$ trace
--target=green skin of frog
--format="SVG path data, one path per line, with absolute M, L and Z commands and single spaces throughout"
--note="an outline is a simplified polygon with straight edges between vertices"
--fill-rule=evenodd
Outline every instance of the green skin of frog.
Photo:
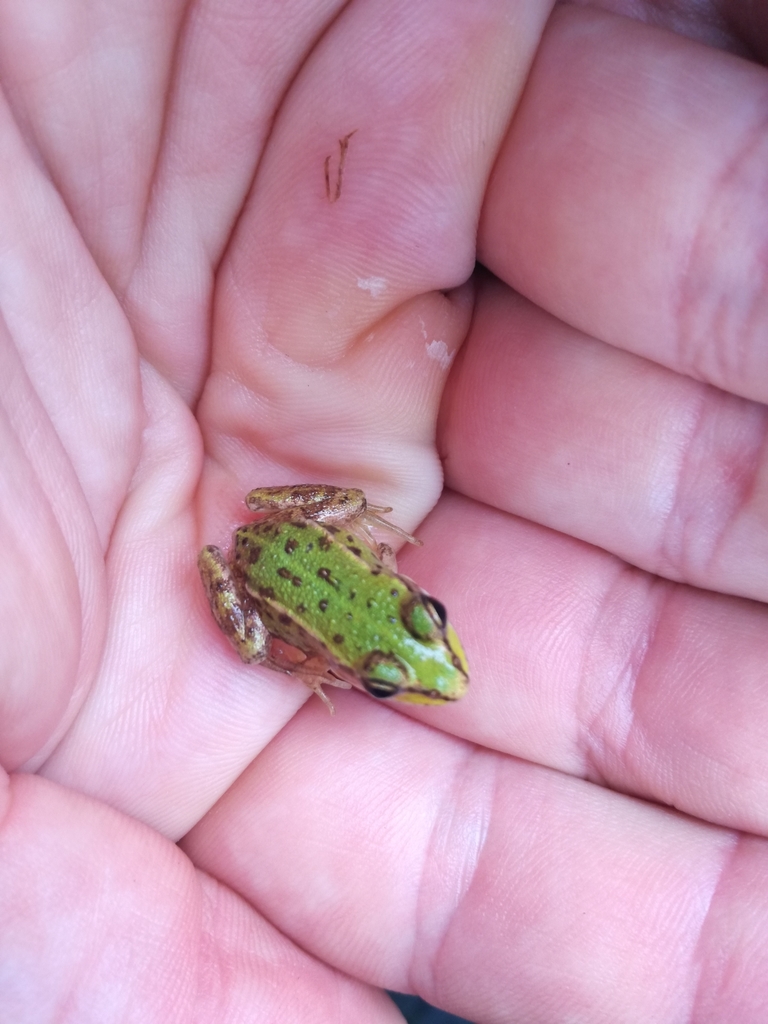
M 333 714 L 333 706 L 322 690 L 322 684 L 358 688 L 374 696 L 424 704 L 442 704 L 462 698 L 468 686 L 468 665 L 457 635 L 447 620 L 444 606 L 398 572 L 391 547 L 376 543 L 370 532 L 371 526 L 382 527 L 414 544 L 421 543 L 379 516 L 392 509 L 368 505 L 362 491 L 322 485 L 255 488 L 245 499 L 249 510 L 267 515 L 236 530 L 230 560 L 215 546 L 204 547 L 197 562 L 214 617 L 244 662 L 260 664 L 296 676 L 318 694 Z

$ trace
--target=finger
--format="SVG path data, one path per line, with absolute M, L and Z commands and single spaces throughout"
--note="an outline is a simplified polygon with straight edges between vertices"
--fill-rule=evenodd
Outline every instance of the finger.
M 5 766 L 36 765 L 55 746 L 76 713 L 98 667 L 105 622 L 101 559 L 134 465 L 141 431 L 138 378 L 130 336 L 118 305 L 101 280 L 56 193 L 29 154 L 4 102 L 0 102 L 0 233 L 4 242 L 0 251 L 0 443 L 3 453 L 2 540 L 6 558 L 2 607 L 4 692 L 0 712 L 0 756 Z
M 768 60 L 768 11 L 764 5 L 759 5 L 743 0 L 720 0 L 719 6 L 729 25 L 739 33 L 741 39 L 749 49 L 753 53 L 764 63 Z
M 429 1001 L 474 1020 L 681 1020 L 695 1005 L 702 1019 L 735 1019 L 729 1011 L 752 1010 L 742 1019 L 758 1021 L 766 1000 L 768 907 L 761 878 L 768 856 L 764 840 L 736 840 L 733 835 L 555 773 L 467 746 L 342 694 L 345 756 L 340 758 L 339 739 L 311 722 L 322 710 L 307 706 L 183 843 L 195 862 L 232 886 L 307 949 L 369 982 L 423 995 Z
M 64 450 L 96 524 L 100 540 L 105 545 L 136 458 L 141 424 L 138 414 L 139 380 L 131 336 L 120 307 L 101 279 L 70 220 L 67 210 L 28 152 L 4 102 L 0 102 L 0 172 L 4 186 L 0 192 L 0 224 L 4 246 L 0 252 L 0 311 L 19 362 L 8 362 L 8 372 L 3 381 L 12 400 L 13 386 L 21 374 L 26 376 Z M 53 492 L 57 504 L 64 500 L 64 481 Z M 39 476 L 46 479 L 41 465 Z
M 245 197 L 281 97 L 310 46 L 336 14 L 340 0 L 282 2 L 229 0 L 197 3 L 190 18 L 183 3 L 141 0 L 127 5 L 5 4 L 0 35 L 0 77 L 10 95 L 15 117 L 24 126 L 29 143 L 47 167 L 89 249 L 108 281 L 122 297 L 143 354 L 191 400 L 198 396 L 206 369 L 213 275 Z
M 452 495 L 441 502 L 420 530 L 425 548 L 404 553 L 401 567 L 444 601 L 466 651 L 470 670 L 469 694 L 452 708 L 408 712 L 412 717 L 482 744 L 678 808 L 704 819 L 768 835 L 768 756 L 764 739 L 768 726 L 765 665 L 768 660 L 768 607 L 658 580 L 586 544 Z
M 195 421 L 174 390 L 149 367 L 145 367 L 142 394 L 147 420 L 142 437 L 141 461 L 111 540 L 108 561 L 110 620 L 97 678 L 66 736 L 41 769 L 49 778 L 101 800 L 175 838 L 184 833 L 215 800 L 304 698 L 271 673 L 260 674 L 238 661 L 213 622 L 196 569 L 197 531 L 193 502 L 202 456 Z
M 736 397 L 589 338 L 553 318 L 495 281 L 486 280 L 478 291 L 472 329 L 452 375 L 441 412 L 441 441 L 448 484 L 462 493 L 602 547 L 651 572 L 699 586 L 765 600 L 768 596 L 768 466 L 765 459 L 766 407 Z
M 282 99 L 309 52 L 337 15 L 343 0 L 258 0 L 205 0 L 177 27 L 168 101 L 157 104 L 165 115 L 138 259 L 127 290 L 127 303 L 142 351 L 192 405 L 199 397 L 209 366 L 210 325 L 215 272 L 242 209 Z
M 164 100 L 177 29 L 184 5 L 176 0 L 159 5 L 153 0 L 139 0 L 128 5 L 10 3 L 3 6 L 0 39 L 0 75 L 13 104 L 13 111 L 39 161 L 47 167 L 94 259 L 111 284 L 123 290 L 137 254 L 144 211 L 165 111 Z
M 490 183 L 479 232 L 480 259 L 500 277 L 548 311 L 591 335 L 743 396 L 765 401 L 768 396 L 768 351 L 763 343 L 767 322 L 765 169 L 768 143 L 764 120 L 768 72 L 740 59 L 629 20 L 565 6 L 552 17 Z
M 215 1020 L 222 1024 L 244 1020 L 365 1021 L 394 1023 L 401 1019 L 388 999 L 322 965 L 295 946 L 224 887 L 195 872 L 178 849 L 145 826 L 78 795 L 33 777 L 16 778 L 6 794 L 0 844 L 0 902 L 3 924 L 0 940 L 3 984 L 0 988 L 0 1018 L 10 1021 L 38 1021 L 63 1018 L 140 1021 L 144 1024 L 165 1024 L 172 1020 Z
M 468 305 L 451 303 L 439 292 L 466 280 L 474 263 L 475 227 L 487 172 L 546 12 L 536 5 L 521 5 L 512 20 L 502 0 L 471 4 L 431 2 L 414 5 L 398 1 L 385 7 L 371 3 L 349 5 L 314 51 L 283 104 L 249 202 L 220 275 L 212 375 L 200 411 L 209 452 L 226 473 L 207 475 L 206 494 L 233 492 L 232 475 L 240 476 L 234 492 L 241 495 L 261 475 L 293 463 L 304 480 L 321 472 L 352 475 L 355 482 L 391 480 L 403 497 L 373 491 L 372 499 L 401 509 L 407 500 L 427 509 L 440 490 L 440 468 L 431 446 L 436 408 L 447 370 L 468 322 Z M 330 161 L 328 193 L 325 184 L 326 157 Z M 340 139 L 346 142 L 343 176 Z

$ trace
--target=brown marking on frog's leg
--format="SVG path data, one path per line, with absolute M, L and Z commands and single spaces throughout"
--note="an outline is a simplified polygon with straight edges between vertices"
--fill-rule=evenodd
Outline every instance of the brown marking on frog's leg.
M 340 489 L 332 485 L 314 484 L 299 484 L 254 488 L 246 495 L 245 502 L 248 508 L 255 512 L 263 512 L 280 511 L 293 508 L 300 508 L 326 500 Z
M 210 544 L 201 550 L 198 560 L 198 565 L 201 577 L 215 621 L 237 652 L 243 662 L 253 664 L 263 663 L 266 659 L 269 641 L 269 635 L 239 575 L 231 569 L 220 550 Z
M 364 492 L 357 488 L 337 488 L 330 489 L 328 494 L 314 503 L 312 508 L 307 510 L 307 516 L 330 527 L 332 525 L 345 525 L 363 515 L 367 506 Z
M 395 554 L 392 548 L 388 544 L 380 543 L 377 546 L 376 555 L 388 571 L 393 572 L 397 572 L 397 563 Z

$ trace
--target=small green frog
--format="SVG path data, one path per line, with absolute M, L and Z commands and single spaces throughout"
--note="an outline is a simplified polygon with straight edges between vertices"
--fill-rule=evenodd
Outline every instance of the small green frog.
M 376 544 L 369 527 L 380 526 L 414 544 L 421 543 L 380 516 L 393 510 L 368 504 L 362 490 L 320 485 L 255 488 L 244 499 L 250 510 L 267 516 L 237 529 L 229 561 L 215 546 L 206 546 L 199 555 L 199 568 L 214 617 L 244 662 L 258 663 L 298 677 L 321 698 L 333 714 L 333 706 L 321 687 L 325 684 L 361 689 L 376 697 L 426 704 L 440 704 L 462 698 L 468 686 L 468 665 L 457 635 L 447 621 L 445 607 L 396 570 L 395 554 L 387 544 Z

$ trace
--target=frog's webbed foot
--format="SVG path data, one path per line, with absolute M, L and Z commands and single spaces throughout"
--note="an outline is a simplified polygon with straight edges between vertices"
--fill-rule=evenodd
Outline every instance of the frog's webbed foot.
M 370 514 L 371 505 L 367 510 L 360 515 L 350 526 L 351 531 L 363 540 L 388 570 L 397 573 L 397 562 L 393 548 L 388 544 L 376 540 L 371 531 L 370 527 L 374 525 L 404 539 L 415 546 L 422 546 L 422 541 L 379 516 L 377 512 L 389 512 L 391 508 L 374 506 L 375 512 Z
M 333 704 L 323 690 L 323 685 L 329 684 L 344 689 L 348 689 L 352 688 L 350 683 L 330 676 L 326 674 L 321 676 L 305 674 L 298 672 L 294 672 L 294 674 L 319 697 L 328 709 L 331 715 L 335 714 L 335 709 Z
M 302 664 L 295 664 L 290 667 L 273 663 L 272 667 L 279 667 L 283 671 L 300 680 L 318 696 L 326 706 L 331 714 L 335 714 L 335 707 L 323 690 L 322 686 L 328 684 L 344 689 L 350 689 L 352 684 L 333 675 L 330 671 L 328 663 L 324 658 L 318 655 L 309 656 Z
M 386 507 L 367 504 L 359 519 L 359 526 L 371 540 L 370 527 L 375 525 L 415 546 L 422 546 L 423 542 L 396 525 L 383 518 L 382 514 L 393 512 L 392 507 Z

